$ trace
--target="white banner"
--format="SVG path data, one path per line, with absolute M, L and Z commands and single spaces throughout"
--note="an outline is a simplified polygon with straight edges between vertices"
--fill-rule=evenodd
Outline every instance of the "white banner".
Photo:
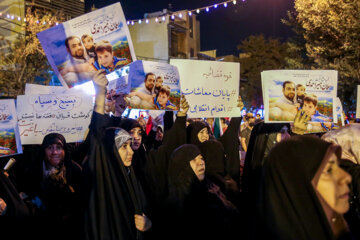
M 67 142 L 77 142 L 82 141 L 90 123 L 93 109 L 93 96 L 84 94 L 82 91 L 73 91 L 63 94 L 26 95 L 17 96 L 17 111 L 20 134 L 22 144 L 41 144 L 43 139 L 47 134 L 55 132 L 64 135 Z
M 182 94 L 184 94 L 190 106 L 188 113 L 189 118 L 208 117 L 236 117 L 240 116 L 240 110 L 237 106 L 237 100 L 239 95 L 240 73 L 240 64 L 236 63 L 209 61 L 189 60 L 171 59 L 170 64 L 177 67 L 180 75 L 180 85 Z

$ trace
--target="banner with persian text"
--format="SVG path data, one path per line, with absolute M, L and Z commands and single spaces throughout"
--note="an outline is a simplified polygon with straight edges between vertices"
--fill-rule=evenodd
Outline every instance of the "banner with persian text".
M 178 69 L 180 77 L 180 85 L 182 94 L 184 94 L 190 106 L 188 113 L 189 118 L 208 117 L 240 117 L 240 110 L 237 106 L 237 102 L 239 94 L 240 74 L 240 63 L 209 61 L 171 59 L 169 64 L 176 66 Z
M 41 144 L 43 139 L 47 134 L 55 132 L 64 135 L 67 142 L 79 142 L 84 140 L 91 119 L 93 108 L 93 97 L 85 94 L 80 90 L 78 91 L 70 91 L 65 93 L 59 94 L 22 95 L 17 97 L 17 112 L 20 135 L 22 144 Z

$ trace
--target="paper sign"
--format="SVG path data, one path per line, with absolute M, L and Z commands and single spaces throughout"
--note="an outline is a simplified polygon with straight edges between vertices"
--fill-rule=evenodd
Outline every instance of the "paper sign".
M 17 122 L 17 118 L 16 114 L 15 103 L 13 99 L 7 100 L 0 100 L 0 157 L 8 156 L 22 153 L 22 149 Z
M 329 70 L 276 70 L 272 71 L 265 71 L 261 73 L 265 111 L 265 122 L 290 122 L 294 121 L 295 116 L 300 109 L 304 110 L 306 114 L 311 115 L 311 123 L 316 123 L 333 122 L 336 116 L 334 99 L 337 97 L 337 71 Z
M 170 63 L 178 68 L 180 75 L 180 79 L 181 91 L 184 95 L 190 106 L 188 113 L 189 118 L 206 117 L 235 117 L 240 116 L 240 110 L 237 106 L 237 100 L 239 95 L 240 73 L 240 67 L 239 63 L 234 63 L 210 61 L 189 60 L 171 59 Z
M 119 68 L 135 60 L 136 60 L 135 54 L 126 21 L 120 3 L 116 3 L 70 20 L 41 32 L 37 34 L 41 44 L 45 52 L 49 62 L 64 87 L 70 88 L 76 85 L 84 83 L 92 79 L 95 72 L 100 69 L 104 69 L 106 73 L 110 73 Z
M 128 65 L 130 68 L 128 79 L 131 85 L 131 92 L 127 99 L 128 107 L 134 109 L 157 110 L 178 110 L 180 103 L 180 76 L 177 67 L 171 65 L 171 64 L 148 61 L 136 61 Z
M 77 142 L 82 141 L 90 123 L 93 109 L 93 96 L 84 94 L 82 91 L 73 91 L 70 93 L 61 94 L 27 95 L 22 95 L 17 97 L 17 110 L 19 127 L 22 144 L 41 144 L 44 138 L 47 134 L 56 132 L 64 135 L 67 142 Z
M 25 88 L 25 95 L 29 95 L 46 94 L 59 94 L 63 93 L 68 89 L 61 86 L 51 86 L 35 84 L 30 84 L 26 83 Z

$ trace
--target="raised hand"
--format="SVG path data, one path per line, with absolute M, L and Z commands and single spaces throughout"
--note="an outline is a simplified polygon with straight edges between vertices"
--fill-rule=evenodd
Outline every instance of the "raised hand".
M 293 126 L 292 131 L 292 132 L 297 134 L 302 135 L 306 132 L 309 119 L 310 120 L 311 120 L 311 116 L 306 114 L 304 111 L 305 110 L 302 110 L 298 111 L 295 117 Z
M 181 96 L 180 105 L 180 109 L 177 114 L 177 116 L 186 116 L 189 109 L 189 105 L 184 95 Z

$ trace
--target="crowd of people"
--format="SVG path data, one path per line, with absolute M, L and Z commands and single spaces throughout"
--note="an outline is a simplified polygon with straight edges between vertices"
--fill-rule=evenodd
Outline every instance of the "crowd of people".
M 86 139 L 80 143 L 67 143 L 63 135 L 54 132 L 45 136 L 41 145 L 25 145 L 22 155 L 11 156 L 17 161 L 12 168 L 0 171 L 0 227 L 2 236 L 10 235 L 12 240 L 21 236 L 51 239 L 209 239 L 360 239 L 360 124 L 352 123 L 326 133 L 304 134 L 311 116 L 305 110 L 297 111 L 293 126 L 287 123 L 267 123 L 249 113 L 244 117 L 233 117 L 220 122 L 220 135 L 214 127 L 214 119 L 187 119 L 188 103 L 182 95 L 179 112 L 166 111 L 161 120 L 152 121 L 148 130 L 145 121 L 106 114 L 105 106 L 107 79 L 101 70 L 95 74 L 93 81 L 96 92 L 94 110 Z M 3 156 L 0 160 L 2 170 L 9 158 Z M 240 97 L 237 103 L 242 110 L 243 105 Z

